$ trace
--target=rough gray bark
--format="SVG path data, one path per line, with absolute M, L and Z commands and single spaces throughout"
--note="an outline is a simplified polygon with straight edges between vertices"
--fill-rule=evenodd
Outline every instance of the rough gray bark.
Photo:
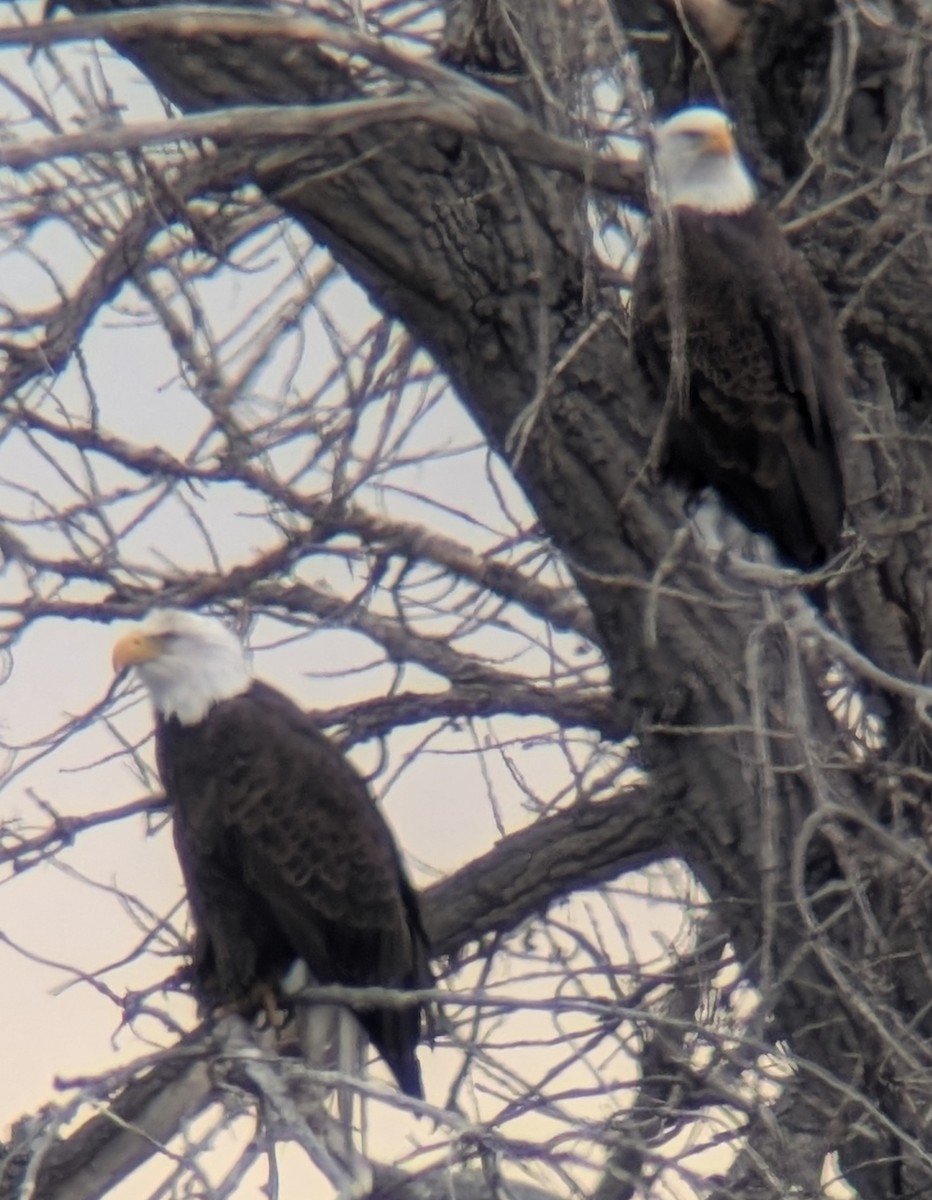
M 823 1153 L 837 1149 L 845 1176 L 865 1200 L 932 1191 L 932 1158 L 924 1147 L 932 1086 L 927 999 L 929 729 L 917 703 L 872 687 L 889 723 L 885 754 L 858 761 L 821 703 L 826 652 L 785 618 L 779 602 L 679 537 L 681 499 L 643 474 L 660 398 L 645 394 L 632 369 L 618 295 L 591 268 L 584 184 L 484 142 L 426 124 L 417 128 L 377 127 L 342 138 L 255 147 L 246 171 L 275 202 L 303 224 L 439 362 L 493 446 L 513 456 L 515 471 L 588 604 L 614 680 L 614 725 L 637 733 L 652 780 L 652 822 L 628 829 L 608 862 L 584 857 L 579 874 L 540 872 L 539 903 L 653 857 L 679 854 L 709 891 L 717 924 L 762 994 L 761 1045 L 787 1045 L 797 1065 L 796 1105 L 776 1112 L 800 1185 L 815 1196 Z M 848 0 L 751 5 L 739 43 L 718 58 L 664 6 L 615 0 L 620 26 L 669 34 L 667 40 L 632 40 L 644 78 L 663 108 L 720 90 L 740 117 L 746 149 L 839 310 L 849 348 L 857 437 L 850 464 L 856 548 L 844 575 L 831 585 L 832 609 L 857 651 L 908 682 L 921 680 L 932 619 L 929 579 L 932 473 L 922 431 L 932 394 L 932 233 L 929 220 L 932 42 L 922 0 L 894 2 L 876 22 Z M 450 66 L 509 97 L 549 133 L 569 137 L 578 70 L 574 7 L 533 0 L 450 0 L 444 56 Z M 327 56 L 280 38 L 147 36 L 113 40 L 182 108 L 334 101 L 353 96 L 353 81 Z M 740 1162 L 721 1196 L 777 1196 L 779 1188 L 754 1159 Z M 629 1128 L 624 1128 L 599 1200 L 633 1195 Z M 502 926 L 482 902 L 463 920 L 461 937 Z M 128 0 L 72 0 L 77 13 L 134 7 Z M 673 1086 L 659 1099 L 660 1127 L 670 1130 Z

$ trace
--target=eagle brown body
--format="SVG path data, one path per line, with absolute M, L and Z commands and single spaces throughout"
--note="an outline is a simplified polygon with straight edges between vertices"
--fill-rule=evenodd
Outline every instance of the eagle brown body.
M 359 773 L 301 709 L 276 689 L 250 678 L 240 643 L 219 622 L 188 613 L 159 609 L 114 648 L 116 667 L 134 666 L 152 694 L 156 710 L 156 754 L 162 782 L 173 813 L 174 837 L 195 928 L 193 987 L 205 1006 L 257 1011 L 269 991 L 289 1002 L 294 996 L 283 983 L 298 961 L 304 964 L 314 984 L 411 989 L 431 986 L 427 941 L 414 892 L 405 875 L 393 838 Z M 415 1051 L 421 1034 L 423 1005 L 352 1007 L 354 1015 L 407 1094 L 424 1095 Z
M 276 985 L 300 956 L 317 983 L 404 988 L 430 986 L 426 947 L 415 895 L 406 879 L 390 833 L 357 772 L 297 706 L 270 687 L 256 681 L 245 694 L 218 702 L 201 723 L 185 727 L 175 717 L 157 719 L 157 755 L 160 774 L 174 813 L 174 836 L 197 932 L 194 970 L 199 991 L 211 1005 L 235 1004 L 256 991 L 257 984 Z M 420 1036 L 421 1006 L 358 1010 L 356 1016 L 407 1094 L 423 1095 L 415 1050 Z
M 846 508 L 839 447 L 845 411 L 843 350 L 828 299 L 804 260 L 792 250 L 772 216 L 756 202 L 735 211 L 716 212 L 678 203 L 648 242 L 636 275 L 632 309 L 633 345 L 638 362 L 667 407 L 661 466 L 669 476 L 693 491 L 711 485 L 746 524 L 769 535 L 783 559 L 806 569 L 822 564 L 838 547 Z M 670 386 L 673 323 L 681 320 L 684 351 L 682 377 Z

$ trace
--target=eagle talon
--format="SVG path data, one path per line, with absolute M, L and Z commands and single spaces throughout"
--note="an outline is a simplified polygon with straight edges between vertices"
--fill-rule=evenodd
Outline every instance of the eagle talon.
M 275 989 L 265 981 L 256 984 L 245 994 L 235 999 L 216 1005 L 211 1011 L 211 1017 L 216 1021 L 230 1015 L 239 1015 L 247 1018 L 264 1017 L 264 1022 L 261 1028 L 280 1028 L 286 1019 L 286 1013 L 279 1004 Z

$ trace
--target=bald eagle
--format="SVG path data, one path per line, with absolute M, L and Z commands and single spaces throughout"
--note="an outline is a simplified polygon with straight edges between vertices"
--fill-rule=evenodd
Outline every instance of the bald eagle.
M 711 485 L 749 528 L 769 534 L 779 554 L 790 564 L 809 569 L 823 563 L 838 547 L 846 506 L 839 449 L 845 427 L 844 352 L 828 299 L 806 263 L 790 247 L 772 215 L 757 202 L 755 185 L 736 149 L 728 119 L 719 109 L 696 106 L 682 110 L 657 128 L 654 141 L 658 199 L 667 219 L 656 222 L 637 270 L 632 301 L 632 331 L 635 356 L 652 385 L 668 404 L 660 464 L 664 473 L 694 492 Z
M 177 610 L 156 610 L 113 647 L 114 669 L 134 668 L 150 694 L 155 709 L 157 763 L 173 816 L 174 836 L 195 929 L 193 976 L 198 997 L 208 1006 L 255 1013 L 271 994 L 280 997 L 302 970 L 316 983 L 408 989 L 430 986 L 428 947 L 415 894 L 405 875 L 393 837 L 361 778 L 344 756 L 288 697 L 252 677 L 239 640 L 220 621 Z M 415 1050 L 421 1033 L 421 1006 L 359 1007 L 354 1014 L 407 1095 L 424 1095 Z

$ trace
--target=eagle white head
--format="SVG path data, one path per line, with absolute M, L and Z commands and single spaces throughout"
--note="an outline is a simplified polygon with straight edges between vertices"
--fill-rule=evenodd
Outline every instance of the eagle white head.
M 654 163 L 660 195 L 666 205 L 673 208 L 689 208 L 709 213 L 730 214 L 743 212 L 756 202 L 756 186 L 736 148 L 729 119 L 721 110 L 707 106 L 691 106 L 680 110 L 654 130 Z
M 249 688 L 252 678 L 244 649 L 238 638 L 218 620 L 182 610 L 156 609 L 116 643 L 113 650 L 114 670 L 133 668 L 149 692 L 156 710 L 165 717 L 175 716 L 184 726 L 202 721 L 214 703 L 243 693 Z

